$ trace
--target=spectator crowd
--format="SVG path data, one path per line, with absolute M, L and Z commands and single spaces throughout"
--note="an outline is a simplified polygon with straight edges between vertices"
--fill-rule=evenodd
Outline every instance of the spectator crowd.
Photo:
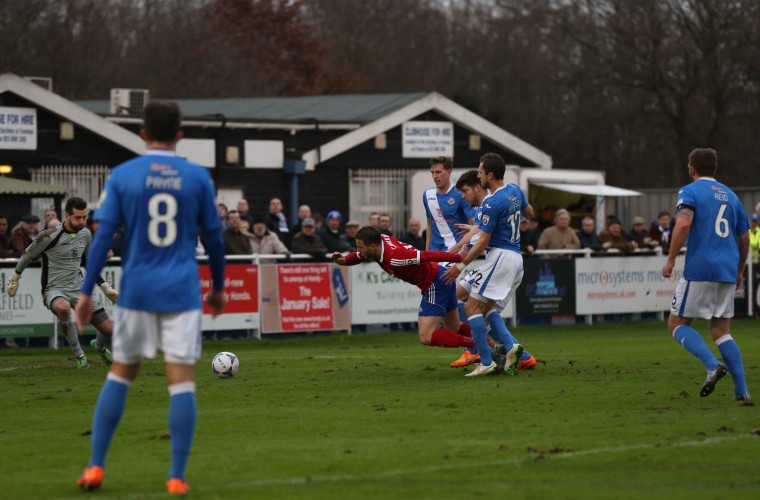
M 344 221 L 343 214 L 333 209 L 324 217 L 306 205 L 299 206 L 297 222 L 289 227 L 280 198 L 272 198 L 265 213 L 253 213 L 247 200 L 241 199 L 233 210 L 222 203 L 217 204 L 222 227 L 226 255 L 308 254 L 321 261 L 334 251 L 345 252 L 356 250 L 356 234 L 361 224 L 355 220 Z M 520 220 L 521 248 L 526 256 L 534 255 L 537 250 L 571 250 L 588 248 L 595 252 L 620 252 L 624 253 L 661 248 L 663 253 L 668 252 L 674 219 L 668 211 L 659 212 L 657 219 L 649 223 L 641 216 L 633 216 L 631 228 L 624 230 L 621 220 L 614 215 L 607 216 L 603 229 L 597 233 L 595 219 L 589 216 L 583 217 L 577 230 L 572 227 L 570 211 L 548 206 L 538 212 L 537 216 Z M 31 213 L 21 217 L 13 227 L 7 215 L 0 213 L 0 258 L 19 258 L 40 231 L 56 226 L 60 223 L 55 209 L 46 209 L 42 219 Z M 394 230 L 391 215 L 372 212 L 368 221 L 383 234 L 390 235 L 421 250 L 425 249 L 425 236 L 422 223 L 417 217 L 409 217 L 404 230 Z M 750 245 L 753 261 L 760 262 L 760 202 L 750 216 Z M 117 230 L 111 254 L 120 257 L 122 233 Z M 91 213 L 87 224 L 94 236 L 98 227 Z M 197 253 L 204 253 L 200 240 Z

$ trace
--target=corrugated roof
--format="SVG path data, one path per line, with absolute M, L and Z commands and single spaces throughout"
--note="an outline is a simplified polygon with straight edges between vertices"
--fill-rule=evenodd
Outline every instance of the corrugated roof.
M 200 118 L 207 117 L 217 119 L 219 114 L 223 114 L 227 120 L 261 121 L 278 121 L 289 122 L 315 119 L 320 122 L 339 123 L 367 123 L 381 118 L 427 95 L 426 93 L 411 93 L 407 94 L 368 94 L 289 97 L 236 98 L 222 99 L 192 99 L 176 100 L 186 118 Z M 100 115 L 110 115 L 110 101 L 106 100 L 75 101 L 80 106 Z
M 20 179 L 0 176 L 0 194 L 5 195 L 49 195 L 66 194 L 67 190 L 61 187 L 28 181 Z

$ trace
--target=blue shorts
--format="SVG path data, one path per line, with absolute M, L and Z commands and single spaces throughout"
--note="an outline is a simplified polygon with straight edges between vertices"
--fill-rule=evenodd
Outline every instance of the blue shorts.
M 446 271 L 445 267 L 439 266 L 438 274 L 427 290 L 423 292 L 418 316 L 424 316 L 443 317 L 452 310 L 457 309 L 456 287 L 455 283 L 447 284 L 441 279 L 442 274 Z

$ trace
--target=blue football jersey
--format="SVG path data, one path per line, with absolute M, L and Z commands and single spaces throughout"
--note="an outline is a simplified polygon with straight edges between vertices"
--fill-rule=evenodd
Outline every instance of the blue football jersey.
M 520 225 L 521 212 L 528 204 L 522 191 L 517 185 L 511 183 L 503 186 L 485 198 L 481 206 L 482 210 L 480 221 L 480 230 L 491 234 L 488 247 L 506 249 L 521 253 L 520 244 Z
M 131 309 L 155 312 L 177 312 L 201 308 L 201 293 L 198 267 L 195 251 L 200 228 L 201 232 L 215 231 L 221 235 L 221 223 L 217 213 L 213 182 L 206 169 L 175 156 L 173 152 L 150 150 L 144 155 L 127 162 L 114 169 L 107 182 L 95 215 L 96 220 L 124 225 L 125 233 L 122 261 L 123 270 L 120 288 L 119 305 Z
M 695 212 L 686 243 L 687 249 L 684 276 L 688 281 L 736 282 L 739 254 L 737 235 L 748 231 L 749 227 L 748 219 L 738 198 L 729 188 L 711 178 L 703 177 L 679 190 L 676 210 L 688 207 Z
M 475 218 L 475 211 L 463 197 L 460 191 L 452 185 L 446 193 L 442 194 L 435 188 L 428 189 L 423 194 L 423 203 L 425 207 L 427 217 L 430 222 L 431 236 L 430 250 L 437 250 L 444 251 L 456 244 L 462 238 L 456 235 L 460 231 L 453 226 L 458 223 L 466 224 L 471 219 Z

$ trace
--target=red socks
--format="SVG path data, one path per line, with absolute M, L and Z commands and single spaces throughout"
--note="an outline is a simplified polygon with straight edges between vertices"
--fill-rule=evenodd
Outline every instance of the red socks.
M 446 329 L 436 329 L 431 338 L 430 345 L 441 347 L 474 347 L 474 343 L 472 337 L 468 337 Z
M 461 335 L 465 337 L 472 337 L 471 330 L 469 323 L 461 323 L 460 328 L 459 326 L 458 333 Z

